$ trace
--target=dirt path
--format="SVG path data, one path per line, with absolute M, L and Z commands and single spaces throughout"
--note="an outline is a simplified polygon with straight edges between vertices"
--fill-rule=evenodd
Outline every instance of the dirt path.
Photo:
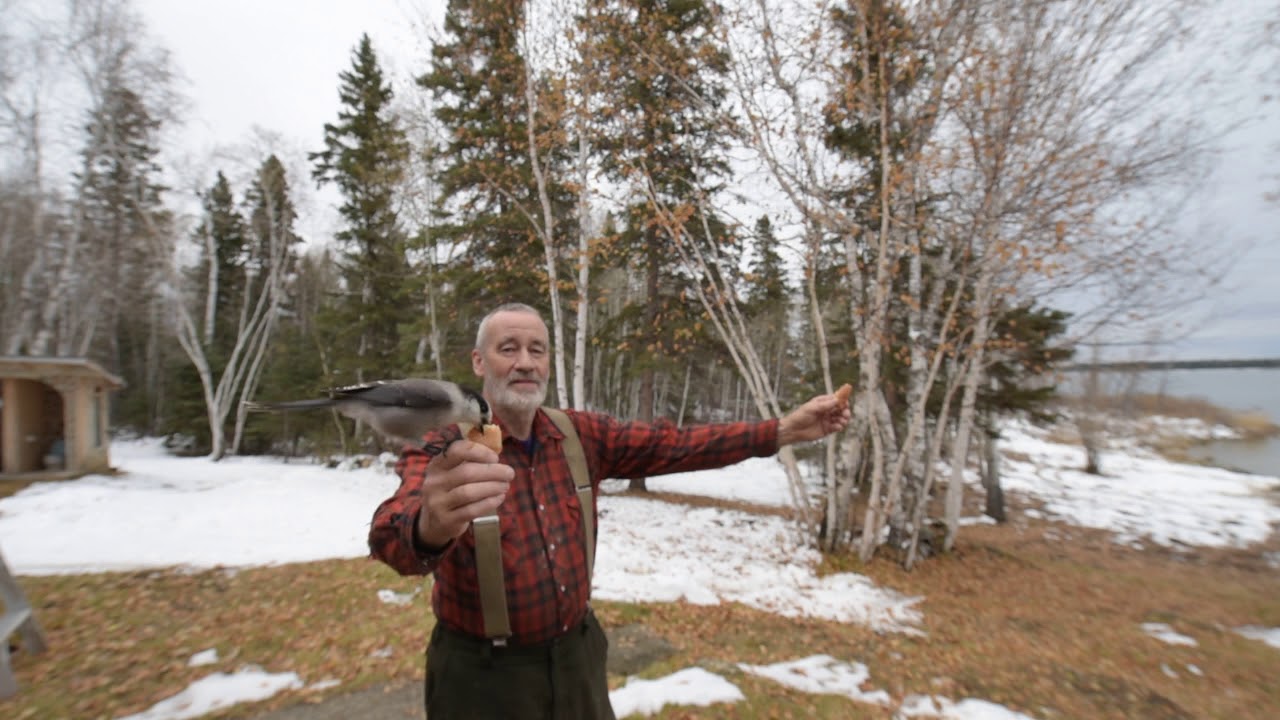
M 419 679 L 402 684 L 378 686 L 357 692 L 333 696 L 317 703 L 303 703 L 279 709 L 265 714 L 247 717 L 251 720 L 392 720 L 411 719 L 420 720 L 424 719 L 423 700 L 423 685 Z

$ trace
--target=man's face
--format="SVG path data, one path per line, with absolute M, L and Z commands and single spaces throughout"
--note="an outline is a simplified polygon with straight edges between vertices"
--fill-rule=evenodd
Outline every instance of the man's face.
M 481 348 L 472 352 L 473 369 L 477 376 L 483 378 L 483 393 L 500 414 L 503 409 L 522 414 L 536 410 L 545 400 L 549 375 L 549 331 L 539 317 L 528 312 L 508 311 L 492 316 L 486 326 Z

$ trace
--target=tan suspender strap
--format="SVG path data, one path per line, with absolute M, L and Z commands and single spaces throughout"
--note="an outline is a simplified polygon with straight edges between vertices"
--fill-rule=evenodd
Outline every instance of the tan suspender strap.
M 577 489 L 577 493 L 583 512 L 583 529 L 585 541 L 585 548 L 587 567 L 587 576 L 588 588 L 591 587 L 594 563 L 594 501 L 592 488 L 588 485 Z
M 582 510 L 583 528 L 587 566 L 588 589 L 592 579 L 594 565 L 595 533 L 595 505 L 591 482 L 583 448 L 579 435 L 566 413 L 558 409 L 544 408 L 548 416 L 564 436 L 563 448 L 575 486 Z
M 483 619 L 486 636 L 494 640 L 505 639 L 511 635 L 506 599 L 501 546 L 500 524 L 498 516 L 490 515 L 473 520 L 477 570 Z
M 500 523 L 497 514 L 478 518 L 472 522 L 472 528 L 475 539 L 475 556 L 482 614 L 486 636 L 496 641 L 503 640 L 511 635 L 509 618 L 505 592 L 505 581 L 502 561 Z M 473 426 L 468 423 L 458 423 L 460 437 L 465 438 Z

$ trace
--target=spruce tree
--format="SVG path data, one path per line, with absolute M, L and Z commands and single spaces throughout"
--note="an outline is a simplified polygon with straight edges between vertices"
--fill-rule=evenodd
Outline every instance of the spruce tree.
M 243 269 L 247 244 L 245 221 L 239 210 L 230 184 L 222 172 L 218 172 L 214 183 L 205 195 L 203 204 L 205 216 L 196 233 L 196 242 L 208 253 L 197 267 L 197 280 L 214 284 L 213 292 L 205 294 L 210 306 L 204 308 L 205 340 L 210 349 L 211 363 L 216 371 L 221 371 L 220 358 L 224 358 L 234 343 L 234 315 L 243 290 Z M 209 263 L 216 263 L 214 273 L 209 273 Z
M 644 291 L 631 344 L 641 355 L 639 417 L 650 421 L 654 416 L 656 358 L 671 357 L 676 349 L 664 341 L 681 320 L 702 314 L 691 307 L 690 280 L 679 268 L 679 256 L 671 242 L 671 234 L 688 231 L 694 238 L 703 235 L 697 213 L 707 209 L 702 200 L 719 190 L 725 169 L 725 131 L 716 108 L 724 98 L 728 56 L 715 42 L 713 29 L 720 6 L 706 0 L 589 0 L 581 29 L 591 37 L 591 50 L 600 91 L 598 145 L 604 170 L 615 182 L 638 189 L 629 212 L 630 264 L 644 274 Z M 672 226 L 672 209 L 687 220 L 688 226 Z M 725 233 L 715 240 L 720 243 L 731 237 Z
M 272 258 L 280 255 L 292 259 L 292 249 L 302 241 L 293 228 L 297 215 L 291 196 L 286 172 L 282 162 L 274 155 L 270 155 L 261 165 L 245 197 L 248 214 L 249 241 L 246 245 L 246 261 L 260 263 L 271 262 Z M 273 252 L 272 243 L 281 243 L 291 251 L 283 253 Z
M 325 150 L 310 155 L 316 181 L 336 186 L 344 199 L 339 209 L 346 226 L 335 235 L 340 245 L 343 286 L 328 318 L 335 344 L 328 349 L 335 357 L 335 378 L 341 382 L 356 382 L 398 376 L 406 364 L 401 356 L 400 327 L 411 307 L 405 288 L 409 272 L 405 254 L 405 236 L 394 199 L 405 178 L 409 149 L 405 134 L 391 108 L 393 92 L 379 64 L 369 36 L 363 35 L 352 54 L 352 68 L 340 73 L 339 95 L 341 103 L 337 122 L 324 125 Z
M 127 381 L 114 406 L 119 423 L 143 432 L 155 432 L 161 423 L 166 359 L 175 355 L 163 338 L 165 331 L 159 291 L 158 262 L 168 262 L 171 245 L 169 234 L 170 215 L 163 207 L 157 139 L 161 123 L 138 93 L 118 83 L 105 89 L 102 102 L 92 110 L 88 123 L 79 186 L 77 229 L 81 265 L 84 269 L 81 281 L 96 285 L 85 298 L 93 304 L 97 330 L 89 353 Z
M 465 314 L 470 307 L 479 312 L 501 301 L 518 301 L 546 308 L 548 295 L 543 242 L 530 219 L 542 215 L 529 154 L 529 124 L 533 122 L 543 169 L 549 179 L 548 192 L 561 236 L 571 236 L 574 196 L 559 179 L 566 177 L 568 160 L 558 126 L 562 112 L 555 80 L 543 79 L 533 90 L 539 98 L 539 117 L 531 117 L 526 94 L 529 71 L 519 45 L 525 22 L 525 2 L 513 0 L 450 1 L 443 25 L 447 41 L 434 45 L 430 70 L 418 78 L 419 85 L 433 94 L 435 116 L 447 133 L 438 180 L 447 221 L 436 229 L 436 240 L 465 246 L 450 277 L 458 300 L 451 305 L 465 316 L 453 318 L 463 325 L 475 325 Z
M 791 344 L 790 311 L 790 299 L 792 292 L 786 276 L 786 270 L 772 226 L 768 216 L 761 216 L 756 223 L 752 237 L 754 254 L 745 283 L 746 289 L 744 307 L 753 341 L 771 376 L 776 390 L 781 396 L 783 381 L 790 377 L 789 368 L 793 363 L 788 353 Z
M 302 241 L 293 228 L 297 215 L 290 192 L 286 170 L 274 153 L 264 160 L 245 196 L 248 237 L 243 258 L 248 270 L 244 275 L 246 315 L 250 312 L 249 301 L 270 303 L 274 308 L 260 331 L 268 338 L 279 336 L 281 316 L 290 314 L 288 309 L 297 260 L 297 248 Z M 238 454 L 243 440 L 247 419 L 242 409 L 243 403 L 256 397 L 270 352 L 268 343 L 266 347 L 255 345 L 255 352 L 247 360 L 243 376 L 245 381 L 238 391 L 237 413 L 231 451 Z

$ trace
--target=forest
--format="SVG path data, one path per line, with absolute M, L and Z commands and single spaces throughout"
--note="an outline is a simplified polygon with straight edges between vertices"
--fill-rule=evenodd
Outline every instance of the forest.
M 163 139 L 185 119 L 172 59 L 146 32 L 129 0 L 69 0 L 41 5 L 10 0 L 0 10 L 0 355 L 89 357 L 127 381 L 111 409 L 114 429 L 164 437 L 191 453 L 323 455 L 383 450 L 382 440 L 335 414 L 249 415 L 243 403 L 321 396 L 327 389 L 376 379 L 426 377 L 473 382 L 469 358 L 479 318 L 501 302 L 525 302 L 542 310 L 553 335 L 552 405 L 683 424 L 774 417 L 814 394 L 853 384 L 853 423 L 825 445 L 782 450 L 802 531 L 826 551 L 891 552 L 907 566 L 955 541 L 966 472 L 975 458 L 984 471 L 989 511 L 999 513 L 999 480 L 991 465 L 998 415 L 1050 415 L 1056 369 L 1093 328 L 1167 313 L 1211 283 L 1221 248 L 1177 230 L 1176 211 L 1202 178 L 1215 150 L 1215 130 L 1184 100 L 1193 92 L 1212 97 L 1214 77 L 1188 72 L 1188 39 L 1222 3 L 1130 0 L 841 0 L 835 3 L 734 0 L 451 0 L 409 83 L 393 84 L 371 39 L 354 28 L 348 67 L 333 81 L 341 111 L 323 125 L 324 143 L 297 158 L 263 141 L 234 160 L 213 156 L 196 168 L 170 165 Z M 304 237 L 298 227 L 319 189 L 337 196 L 341 227 L 330 236 Z

